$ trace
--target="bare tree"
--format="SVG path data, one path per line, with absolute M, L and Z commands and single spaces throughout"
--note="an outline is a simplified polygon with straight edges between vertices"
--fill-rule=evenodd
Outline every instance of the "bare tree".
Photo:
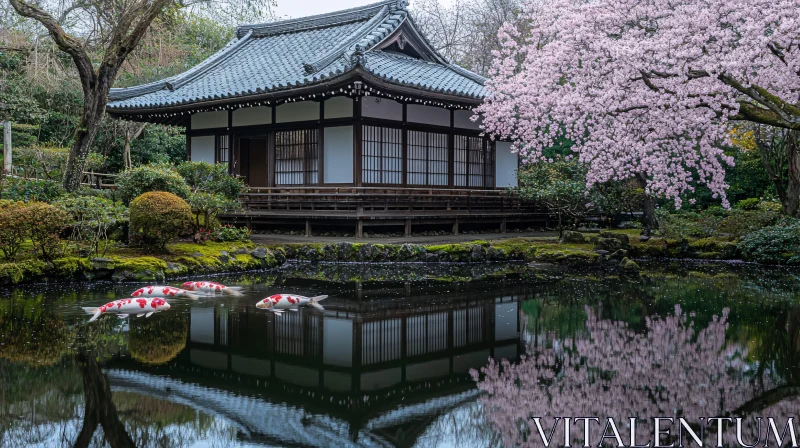
M 70 3 L 58 1 L 51 4 L 20 0 L 9 0 L 15 11 L 21 16 L 34 20 L 43 26 L 58 48 L 69 55 L 77 71 L 83 95 L 83 108 L 79 124 L 74 134 L 63 181 L 66 191 L 73 191 L 79 187 L 82 174 L 91 145 L 100 126 L 108 100 L 108 93 L 127 58 L 139 44 L 155 19 L 175 8 L 188 7 L 199 9 L 208 8 L 208 3 L 214 0 L 200 0 L 194 3 L 175 0 L 126 0 L 118 1 L 96 0 L 74 0 Z M 220 10 L 236 11 L 232 1 L 242 1 L 240 11 L 253 11 L 270 12 L 275 0 L 218 0 L 220 6 L 217 16 L 224 18 L 232 16 L 224 14 Z
M 455 0 L 448 6 L 437 0 L 420 0 L 413 4 L 413 16 L 417 23 L 437 50 L 448 59 L 480 74 L 487 75 L 493 58 L 492 51 L 499 48 L 497 36 L 500 27 L 505 23 L 515 20 L 520 9 L 520 0 Z

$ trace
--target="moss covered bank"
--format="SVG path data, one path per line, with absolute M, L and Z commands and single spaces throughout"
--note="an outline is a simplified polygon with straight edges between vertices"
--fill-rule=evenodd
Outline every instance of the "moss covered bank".
M 601 232 L 594 235 L 566 231 L 561 241 L 551 238 L 523 238 L 435 245 L 351 243 L 327 243 L 289 244 L 259 246 L 251 242 L 194 244 L 182 243 L 170 245 L 165 255 L 146 254 L 136 250 L 120 248 L 112 251 L 105 257 L 71 257 L 56 259 L 52 262 L 33 260 L 0 264 L 0 285 L 34 282 L 81 281 L 109 280 L 118 282 L 133 281 L 161 281 L 203 274 L 225 273 L 275 268 L 290 260 L 314 262 L 360 262 L 365 263 L 388 262 L 467 263 L 505 262 L 511 261 L 589 267 L 619 268 L 622 273 L 636 273 L 638 268 L 634 259 L 651 258 L 675 258 L 725 260 L 736 259 L 740 256 L 736 244 L 727 241 L 707 239 L 693 241 L 657 239 L 642 241 L 638 237 L 621 232 Z

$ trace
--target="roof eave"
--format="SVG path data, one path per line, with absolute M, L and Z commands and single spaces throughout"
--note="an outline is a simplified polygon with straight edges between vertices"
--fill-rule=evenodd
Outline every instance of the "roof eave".
M 477 106 L 482 102 L 482 98 L 478 98 L 434 92 L 391 82 L 377 76 L 359 66 L 336 77 L 320 82 L 301 87 L 248 95 L 159 107 L 133 108 L 114 108 L 110 106 L 105 109 L 109 114 L 116 117 L 123 117 L 133 115 L 146 115 L 193 111 L 198 109 L 202 109 L 256 101 L 277 101 L 288 98 L 318 93 L 333 88 L 339 88 L 343 85 L 356 80 L 361 80 L 377 88 L 389 91 L 397 94 L 466 106 Z

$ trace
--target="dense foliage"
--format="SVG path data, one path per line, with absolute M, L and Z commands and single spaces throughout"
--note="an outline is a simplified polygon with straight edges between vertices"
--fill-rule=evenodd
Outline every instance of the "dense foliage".
M 169 192 L 185 199 L 189 197 L 190 189 L 185 180 L 171 166 L 164 164 L 146 165 L 137 167 L 126 171 L 119 175 L 116 182 L 121 199 L 126 203 L 130 203 L 133 199 L 147 192 L 160 191 Z
M 4 177 L 0 183 L 0 193 L 3 199 L 28 202 L 33 201 L 39 201 L 48 202 L 54 200 L 64 194 L 65 191 L 59 182 L 47 180 L 31 179 L 24 179 L 12 177 Z
M 230 225 L 222 226 L 217 229 L 214 235 L 214 239 L 218 241 L 249 241 L 251 234 L 250 228 L 242 227 L 237 227 Z
M 98 197 L 88 196 L 68 196 L 57 201 L 55 205 L 69 214 L 72 227 L 69 239 L 81 249 L 86 245 L 89 252 L 95 255 L 105 255 L 109 245 L 109 233 L 128 221 L 128 209 L 121 203 Z
M 41 202 L 33 202 L 26 205 L 24 212 L 28 217 L 28 226 L 29 236 L 33 244 L 35 249 L 44 260 L 51 260 L 61 252 L 61 244 L 60 233 L 68 225 L 68 216 L 66 212 L 52 205 Z
M 775 264 L 779 263 L 800 264 L 800 221 L 793 220 L 781 225 L 767 227 L 747 235 L 738 245 L 746 259 L 762 263 Z
M 589 2 L 581 0 L 526 1 L 519 21 L 505 25 L 498 34 L 501 42 L 487 86 L 488 98 L 477 110 L 485 115 L 483 122 L 486 132 L 502 138 L 514 137 L 516 147 L 526 161 L 542 160 L 542 151 L 564 136 L 574 142 L 573 153 L 588 166 L 587 185 L 645 176 L 648 193 L 668 198 L 680 206 L 684 195 L 691 195 L 695 185 L 704 184 L 722 205 L 727 205 L 725 171 L 733 162 L 723 149 L 731 145 L 730 124 L 736 119 L 796 130 L 800 129 L 800 110 L 797 106 L 800 77 L 798 73 L 797 29 L 800 24 L 800 11 L 795 0 L 749 2 L 722 0 L 602 0 Z
M 0 252 L 2 252 L 4 259 L 8 261 L 13 260 L 19 251 L 27 236 L 29 223 L 24 210 L 26 206 L 23 202 L 9 201 L 0 201 Z
M 686 238 L 704 238 L 716 236 L 738 239 L 750 233 L 768 226 L 774 225 L 783 219 L 780 210 L 780 206 L 773 203 L 759 201 L 755 198 L 755 205 L 749 200 L 740 202 L 741 205 L 729 210 L 724 209 L 718 206 L 709 208 L 705 210 L 682 210 L 670 212 L 662 209 L 657 212 L 660 233 L 669 238 L 679 239 Z
M 155 250 L 163 250 L 166 244 L 176 241 L 180 235 L 189 231 L 192 220 L 191 208 L 183 199 L 171 193 L 155 191 L 145 193 L 131 201 L 130 208 L 130 222 L 129 239 L 131 244 Z
M 528 200 L 532 200 L 546 207 L 550 213 L 555 214 L 558 220 L 557 229 L 576 227 L 589 212 L 594 208 L 586 192 L 585 181 L 585 167 L 577 163 L 560 159 L 550 163 L 539 163 L 528 165 L 519 171 L 518 176 L 520 187 L 516 190 L 520 197 Z
M 210 164 L 206 162 L 185 161 L 176 166 L 176 170 L 185 181 L 193 192 L 202 192 L 219 195 L 230 200 L 237 200 L 239 196 L 243 191 L 245 186 L 243 181 L 235 176 L 229 175 L 227 164 Z

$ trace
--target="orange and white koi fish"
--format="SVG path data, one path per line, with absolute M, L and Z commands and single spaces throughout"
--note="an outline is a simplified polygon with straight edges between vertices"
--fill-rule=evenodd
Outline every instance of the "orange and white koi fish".
M 130 295 L 133 297 L 184 297 L 191 299 L 196 299 L 199 297 L 188 290 L 167 286 L 146 286 L 135 291 Z
M 311 306 L 320 310 L 324 309 L 318 302 L 327 298 L 327 295 L 309 297 L 292 294 L 276 294 L 259 301 L 256 305 L 257 308 L 270 310 L 277 315 L 281 315 L 285 310 L 298 311 L 298 306 Z
M 235 296 L 242 296 L 241 288 L 237 287 L 228 287 L 218 283 L 203 281 L 189 281 L 191 282 L 186 282 L 182 285 L 184 289 L 194 292 L 213 293 L 218 293 Z
M 157 297 L 155 298 L 128 298 L 113 301 L 99 307 L 82 307 L 87 313 L 93 315 L 89 322 L 92 322 L 105 313 L 112 313 L 117 314 L 119 318 L 125 318 L 134 313 L 138 317 L 149 317 L 154 313 L 169 310 L 170 306 L 163 298 Z

